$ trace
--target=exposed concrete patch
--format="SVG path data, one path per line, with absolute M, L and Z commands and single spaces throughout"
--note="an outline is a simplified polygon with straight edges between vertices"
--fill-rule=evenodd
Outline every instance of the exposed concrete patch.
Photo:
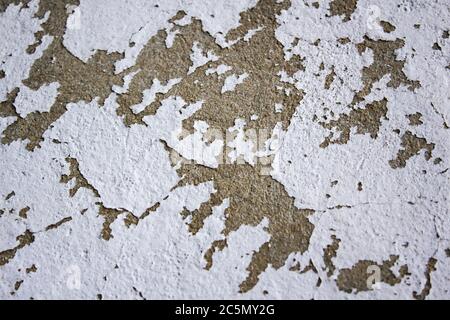
M 76 102 L 80 100 L 90 101 L 97 96 L 102 102 L 110 92 L 112 85 L 121 83 L 121 78 L 113 74 L 113 63 L 122 56 L 118 54 L 109 55 L 105 52 L 98 51 L 86 64 L 73 56 L 62 44 L 62 39 L 68 14 L 66 6 L 70 4 L 77 5 L 78 1 L 41 1 L 36 16 L 43 17 L 48 11 L 49 15 L 47 21 L 42 24 L 43 32 L 36 35 L 38 39 L 46 34 L 53 37 L 52 43 L 47 48 L 39 59 L 35 61 L 30 71 L 28 78 L 22 82 L 32 90 L 37 90 L 41 87 L 56 81 L 60 84 L 59 94 L 48 112 L 30 112 L 26 117 L 18 119 L 5 130 L 1 141 L 6 145 L 16 140 L 29 140 L 28 149 L 33 150 L 42 140 L 42 136 L 49 126 L 61 116 L 66 110 L 65 105 L 70 102 Z
M 19 214 L 20 217 L 24 219 L 27 219 L 29 210 L 30 210 L 30 207 L 27 206 L 27 207 L 20 209 Z
M 417 126 L 423 124 L 423 123 L 421 119 L 422 115 L 420 112 L 416 112 L 416 113 L 405 116 L 408 118 L 410 126 Z
M 58 93 L 59 84 L 55 82 L 48 85 L 41 86 L 38 90 L 31 90 L 26 87 L 20 90 L 14 102 L 15 109 L 19 113 L 22 118 L 27 116 L 30 112 L 48 112 L 50 108 L 54 103 L 55 100 Z
M 406 131 L 403 135 L 401 139 L 401 146 L 404 148 L 399 150 L 395 159 L 389 161 L 390 166 L 394 169 L 399 168 L 404 168 L 406 165 L 406 161 L 412 157 L 419 154 L 420 150 L 425 150 L 424 156 L 427 161 L 432 158 L 432 152 L 435 147 L 435 143 L 428 143 L 426 139 L 419 137 L 415 135 L 409 131 Z
M 371 65 L 362 69 L 362 80 L 364 84 L 363 89 L 356 93 L 353 102 L 354 103 L 362 101 L 370 92 L 375 82 L 381 80 L 383 76 L 390 75 L 390 79 L 386 86 L 397 88 L 401 85 L 405 85 L 410 91 L 420 87 L 420 82 L 416 80 L 409 80 L 403 70 L 405 64 L 405 60 L 397 60 L 396 51 L 404 46 L 404 40 L 400 39 L 394 41 L 378 40 L 374 40 L 364 35 L 364 41 L 360 43 L 356 44 L 359 53 L 361 54 L 369 48 L 373 54 L 373 61 Z
M 324 262 L 327 270 L 327 276 L 330 277 L 334 274 L 336 268 L 335 267 L 332 260 L 337 255 L 337 251 L 339 248 L 339 244 L 341 240 L 335 237 L 337 236 L 334 235 L 330 238 L 332 238 L 332 243 L 327 246 L 324 250 Z
M 386 21 L 380 21 L 380 25 L 382 26 L 384 32 L 389 33 L 393 32 L 394 30 L 395 32 L 396 27 L 390 23 Z
M 384 100 L 374 102 L 366 105 L 365 109 L 356 109 L 349 112 L 351 113 L 342 115 L 336 120 L 332 120 L 327 123 L 321 122 L 320 124 L 325 128 L 330 129 L 335 129 L 335 131 L 340 131 L 340 136 L 332 141 L 334 134 L 332 133 L 319 145 L 323 148 L 325 148 L 331 144 L 344 144 L 349 141 L 352 128 L 356 128 L 356 134 L 369 134 L 372 139 L 376 139 L 381 125 L 381 121 L 383 118 L 387 120 L 386 116 L 387 112 L 387 99 L 382 99 Z
M 342 21 L 345 22 L 350 20 L 351 18 L 352 13 L 356 10 L 357 6 L 358 0 L 334 0 L 330 2 L 330 12 L 331 16 L 343 16 Z
M 28 274 L 31 273 L 35 273 L 37 270 L 36 264 L 35 266 L 33 263 L 33 265 L 26 269 L 26 273 Z
M 64 174 L 61 178 L 61 183 L 68 184 L 70 181 L 74 180 L 73 187 L 69 190 L 69 194 L 72 198 L 77 193 L 80 188 L 85 188 L 92 191 L 96 197 L 100 196 L 98 192 L 87 180 L 81 173 L 79 169 L 79 165 L 78 161 L 74 158 L 66 158 L 66 161 L 69 165 L 69 174 Z
M 293 203 L 293 199 L 288 196 L 283 186 L 271 178 L 260 174 L 260 168 L 247 165 L 222 165 L 216 169 L 212 169 L 201 166 L 185 164 L 178 169 L 179 175 L 183 177 L 178 186 L 190 184 L 196 185 L 208 181 L 214 181 L 214 185 L 217 192 L 212 195 L 208 202 L 203 203 L 200 208 L 190 213 L 192 219 L 189 225 L 189 229 L 194 235 L 203 227 L 204 221 L 212 212 L 212 207 L 219 205 L 225 199 L 230 198 L 230 206 L 224 211 L 228 218 L 225 222 L 225 229 L 221 232 L 226 236 L 236 230 L 242 225 L 257 225 L 268 218 L 267 232 L 271 235 L 271 240 L 263 245 L 253 256 L 250 264 L 247 269 L 249 274 L 245 281 L 240 285 L 241 292 L 247 292 L 257 284 L 259 275 L 270 265 L 275 268 L 280 268 L 284 265 L 289 254 L 296 252 L 303 252 L 307 249 L 310 236 L 313 230 L 313 226 L 308 220 L 308 216 L 312 214 L 313 210 L 296 208 Z M 217 244 L 224 246 L 223 242 L 213 243 L 211 249 L 214 253 Z M 292 229 L 292 234 L 284 232 Z
M 143 117 L 155 114 L 162 100 L 173 95 L 180 96 L 188 103 L 204 100 L 203 107 L 192 117 L 184 121 L 184 128 L 192 132 L 194 121 L 204 120 L 213 128 L 228 128 L 233 126 L 236 118 L 245 119 L 249 128 L 270 128 L 280 121 L 286 129 L 291 116 L 302 95 L 292 85 L 282 82 L 277 74 L 283 70 L 292 70 L 297 63 L 294 59 L 285 62 L 282 47 L 275 38 L 274 31 L 277 25 L 275 17 L 283 8 L 287 8 L 287 4 L 274 4 L 262 1 L 259 5 L 241 14 L 242 25 L 226 34 L 228 41 L 239 39 L 251 29 L 262 28 L 247 41 L 241 41 L 228 48 L 223 49 L 215 43 L 213 38 L 203 32 L 201 22 L 195 20 L 187 26 L 177 27 L 178 32 L 171 48 L 165 48 L 165 32 L 161 31 L 145 46 L 137 60 L 135 68 L 142 70 L 134 77 L 127 94 L 119 96 L 118 101 L 119 105 L 118 114 L 123 116 L 126 124 L 143 123 Z M 177 78 L 184 79 L 165 94 L 157 95 L 156 100 L 136 116 L 129 107 L 142 101 L 142 93 L 145 88 L 145 83 L 150 83 L 156 78 L 164 82 Z M 223 80 L 213 74 L 205 74 L 205 68 L 215 68 L 222 64 L 231 67 L 234 73 L 241 75 L 246 73 L 251 81 L 245 81 L 232 92 L 223 91 Z M 205 50 L 210 51 L 220 59 L 215 62 L 211 62 L 187 76 L 191 63 L 191 48 L 198 42 Z M 274 115 L 273 109 L 265 108 L 282 102 L 285 112 Z M 258 120 L 250 122 L 252 114 L 259 114 Z M 166 64 L 173 64 L 177 68 L 166 68 Z M 285 95 L 284 89 L 290 89 L 291 95 Z M 160 50 L 164 51 L 164 55 L 157 54 Z
M 17 251 L 22 249 L 26 246 L 30 245 L 34 242 L 35 238 L 32 232 L 28 230 L 27 230 L 22 234 L 18 236 L 17 236 L 16 240 L 19 242 L 17 246 L 11 249 L 6 250 L 2 252 L 0 252 L 0 266 L 2 266 L 6 264 L 15 257 Z
M 325 81 L 324 88 L 328 90 L 333 82 L 336 75 L 335 71 L 334 70 L 334 66 L 333 66 L 329 74 L 326 76 Z

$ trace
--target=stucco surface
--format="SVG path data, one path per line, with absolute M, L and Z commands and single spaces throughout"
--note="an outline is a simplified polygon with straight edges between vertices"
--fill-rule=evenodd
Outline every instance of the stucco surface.
M 167 1 L 149 0 L 0 0 L 0 210 L 0 298 L 5 299 L 361 299 L 450 299 L 450 201 L 449 197 L 450 105 L 450 3 L 445 0 L 323 0 Z

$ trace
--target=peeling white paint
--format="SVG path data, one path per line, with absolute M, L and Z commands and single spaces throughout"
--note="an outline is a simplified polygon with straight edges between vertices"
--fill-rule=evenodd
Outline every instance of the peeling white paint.
M 158 79 L 153 79 L 152 86 L 148 89 L 144 90 L 143 95 L 143 99 L 141 103 L 131 106 L 132 111 L 137 114 L 143 111 L 148 106 L 156 100 L 156 94 L 161 93 L 167 93 L 175 85 L 179 83 L 183 79 L 179 78 L 174 79 L 170 79 L 166 84 L 162 84 Z
M 245 36 L 244 36 L 243 40 L 247 42 L 249 42 L 250 39 L 259 31 L 263 30 L 263 27 L 257 27 L 259 28 L 249 30 Z
M 179 10 L 185 10 L 189 16 L 198 18 L 202 21 L 204 30 L 216 38 L 218 42 L 222 41 L 224 35 L 231 29 L 239 25 L 239 13 L 255 5 L 257 1 L 253 0 L 239 1 L 230 6 L 227 0 L 213 1 L 203 0 L 193 2 L 189 0 L 176 1 L 138 0 L 100 0 L 82 0 L 79 7 L 80 17 L 80 28 L 67 29 L 64 38 L 64 45 L 76 56 L 85 62 L 93 55 L 96 50 L 106 50 L 110 52 L 119 52 L 125 54 L 125 58 L 116 63 L 116 72 L 118 73 L 132 66 L 135 62 L 138 55 L 148 40 L 160 30 L 169 27 L 169 20 Z M 131 42 L 135 45 L 130 46 Z
M 197 68 L 202 66 L 212 61 L 216 61 L 219 59 L 214 53 L 209 51 L 204 54 L 204 53 L 198 42 L 194 42 L 192 49 L 191 60 L 193 65 L 189 68 L 188 73 L 189 74 L 193 73 Z
M 229 71 L 232 70 L 232 67 L 229 66 L 224 64 L 221 64 L 215 68 L 210 68 L 205 71 L 206 75 L 214 74 L 215 73 L 220 76 Z
M 125 75 L 123 79 L 124 83 L 122 87 L 115 85 L 112 87 L 112 91 L 118 94 L 122 94 L 127 93 L 130 85 L 135 75 L 139 73 L 141 71 L 139 70 L 138 70 Z
M 222 94 L 228 91 L 234 91 L 237 85 L 242 84 L 244 81 L 248 76 L 248 74 L 246 73 L 240 74 L 242 75 L 237 76 L 234 74 L 231 75 L 226 78 L 223 86 L 221 92 Z
M 35 39 L 34 34 L 42 29 L 40 25 L 48 19 L 48 13 L 43 19 L 39 19 L 34 16 L 38 9 L 39 0 L 34 0 L 29 3 L 28 8 L 21 9 L 21 5 L 9 5 L 5 12 L 0 13 L 0 37 L 2 40 L 2 45 L 0 48 L 0 69 L 4 71 L 5 77 L 0 80 L 0 101 L 6 100 L 7 93 L 12 91 L 13 89 L 22 85 L 22 80 L 27 78 L 31 67 L 34 61 L 39 58 L 52 41 L 53 37 L 49 36 L 44 36 L 41 43 L 33 54 L 26 53 L 27 47 L 35 43 Z
M 58 95 L 58 90 L 59 86 L 60 86 L 58 82 L 54 82 L 47 85 L 43 85 L 36 91 L 24 86 L 21 88 L 14 102 L 15 107 L 17 112 L 23 117 L 32 112 L 48 112 L 55 101 Z

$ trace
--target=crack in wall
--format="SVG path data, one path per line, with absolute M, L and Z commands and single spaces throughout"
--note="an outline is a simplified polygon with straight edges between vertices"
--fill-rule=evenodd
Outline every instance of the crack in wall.
M 125 214 L 124 223 L 126 227 L 130 227 L 132 225 L 137 225 L 139 221 L 143 219 L 153 212 L 160 206 L 159 202 L 153 205 L 142 213 L 140 217 L 139 217 L 128 211 L 123 209 L 108 208 L 101 202 L 95 202 L 99 209 L 98 213 L 104 220 L 103 226 L 100 235 L 105 240 L 109 240 L 113 238 L 111 226 L 120 215 Z M 69 165 L 69 173 L 61 176 L 60 183 L 70 184 L 73 179 L 74 185 L 69 190 L 69 196 L 73 198 L 80 189 L 80 188 L 84 188 L 93 192 L 94 197 L 101 198 L 98 191 L 84 176 L 81 172 L 79 166 L 77 159 L 68 157 L 66 161 Z

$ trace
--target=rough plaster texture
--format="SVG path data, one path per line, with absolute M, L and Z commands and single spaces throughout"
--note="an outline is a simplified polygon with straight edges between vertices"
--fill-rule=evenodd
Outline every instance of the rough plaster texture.
M 450 201 L 449 197 L 450 105 L 450 3 L 445 0 L 322 0 L 174 1 L 113 0 L 0 0 L 0 169 L 0 299 L 166 299 L 170 298 L 305 299 L 450 299 Z

